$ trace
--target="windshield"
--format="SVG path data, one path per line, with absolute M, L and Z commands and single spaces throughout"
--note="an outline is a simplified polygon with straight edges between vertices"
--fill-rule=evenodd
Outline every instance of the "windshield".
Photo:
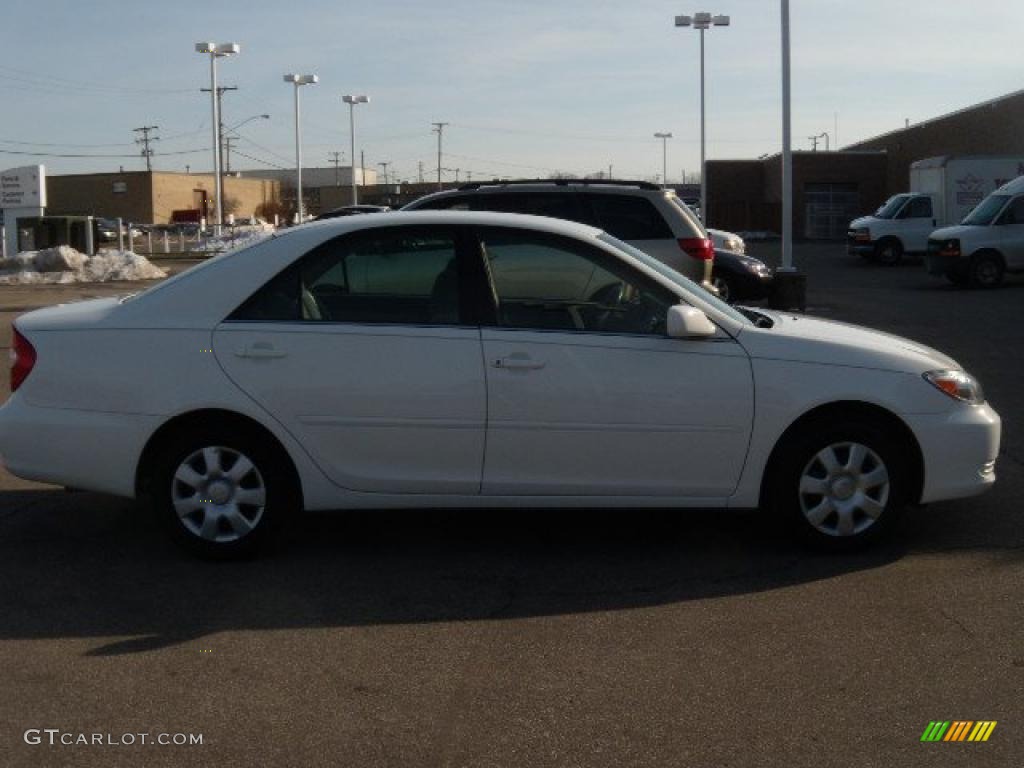
M 1000 195 L 992 194 L 986 198 L 980 203 L 962 220 L 961 224 L 965 225 L 988 226 L 996 217 L 1010 198 L 1008 195 Z
M 874 213 L 875 218 L 884 219 L 891 219 L 895 217 L 904 204 L 911 196 L 906 194 L 901 194 L 891 198 Z
M 752 321 L 734 308 L 704 289 L 688 278 L 672 269 L 648 254 L 636 248 L 605 233 L 600 233 L 598 239 L 632 256 L 642 263 L 669 280 L 674 284 L 683 288 L 688 292 L 695 293 L 700 300 L 708 303 L 718 311 L 739 323 L 747 325 Z

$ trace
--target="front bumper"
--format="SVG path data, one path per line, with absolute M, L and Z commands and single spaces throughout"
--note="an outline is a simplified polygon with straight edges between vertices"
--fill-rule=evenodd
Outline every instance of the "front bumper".
M 1001 419 L 987 403 L 977 406 L 959 406 L 944 414 L 905 416 L 905 420 L 918 439 L 924 463 L 924 475 L 920 503 L 925 503 L 973 496 L 987 491 L 995 482 L 995 464 L 999 450 L 1001 431 Z
M 847 253 L 850 255 L 867 256 L 871 256 L 874 254 L 875 248 L 874 244 L 870 242 L 848 239 L 847 242 Z
M 946 255 L 935 252 L 928 252 L 925 257 L 925 263 L 928 275 L 943 276 L 950 275 L 965 271 L 967 262 L 962 256 Z

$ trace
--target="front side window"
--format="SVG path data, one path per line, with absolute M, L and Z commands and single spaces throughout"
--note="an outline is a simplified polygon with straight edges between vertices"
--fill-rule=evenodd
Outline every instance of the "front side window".
M 1024 224 L 1024 197 L 1017 197 L 1007 206 L 998 223 L 1002 225 Z
M 400 227 L 349 234 L 320 245 L 268 283 L 233 314 L 231 320 L 266 321 L 427 324 L 457 324 L 460 320 L 458 265 L 454 232 L 445 228 Z
M 1002 209 L 1009 199 L 1009 196 L 993 194 L 987 197 L 972 210 L 963 220 L 960 224 L 967 225 L 986 226 L 990 225 Z
M 569 238 L 515 229 L 487 229 L 480 236 L 497 303 L 498 325 L 511 328 L 627 334 L 664 335 L 667 309 L 678 301 L 670 292 L 636 273 L 610 255 Z
M 914 197 L 901 214 L 901 217 L 908 218 L 932 218 L 932 202 L 930 198 L 926 197 Z
M 618 239 L 628 241 L 663 239 L 674 239 L 673 232 L 659 211 L 651 201 L 643 197 L 623 195 L 590 193 L 585 196 L 594 214 L 597 226 Z

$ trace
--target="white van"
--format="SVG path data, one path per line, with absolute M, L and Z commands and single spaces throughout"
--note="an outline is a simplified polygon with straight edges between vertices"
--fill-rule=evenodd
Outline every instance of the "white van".
M 848 233 L 848 251 L 885 264 L 895 264 L 906 254 L 922 255 L 927 251 L 929 235 L 936 229 L 957 224 L 988 195 L 1011 180 L 1024 174 L 1024 157 L 966 155 L 934 157 L 916 161 L 911 165 L 909 192 L 892 196 L 874 215 L 858 218 L 850 223 Z
M 928 240 L 926 263 L 929 274 L 943 275 L 956 284 L 990 288 L 1000 285 L 1005 273 L 1024 272 L 1024 176 L 1002 186 L 987 197 L 958 225 L 942 228 L 933 232 Z

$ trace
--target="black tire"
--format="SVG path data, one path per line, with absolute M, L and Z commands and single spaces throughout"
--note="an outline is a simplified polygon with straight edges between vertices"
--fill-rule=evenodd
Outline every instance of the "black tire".
M 903 256 L 903 247 L 899 240 L 893 239 L 884 239 L 876 245 L 874 256 L 874 261 L 885 266 L 895 266 L 900 262 Z
M 850 551 L 863 548 L 884 535 L 895 523 L 907 501 L 910 471 L 904 448 L 890 436 L 891 431 L 870 422 L 817 420 L 808 423 L 797 433 L 788 437 L 772 465 L 770 481 L 770 502 L 774 511 L 793 528 L 800 539 L 814 548 L 829 551 Z M 830 448 L 838 466 L 837 471 L 830 472 L 819 457 Z M 874 472 L 880 465 L 886 473 L 886 485 L 873 484 Z M 856 468 L 850 466 L 858 462 L 853 445 L 862 446 L 866 451 Z M 817 493 L 815 484 L 820 482 L 827 493 Z M 840 507 L 851 511 L 841 515 Z M 825 515 L 815 522 L 810 518 Z M 864 486 L 857 478 L 865 479 Z
M 730 276 L 716 272 L 713 272 L 711 282 L 718 292 L 719 298 L 728 303 L 732 303 L 736 298 L 736 291 L 733 279 Z
M 996 288 L 1002 284 L 1004 278 L 1005 266 L 1000 254 L 990 251 L 983 251 L 972 256 L 970 265 L 969 278 L 970 285 L 977 288 L 988 289 Z
M 278 542 L 283 526 L 301 510 L 299 487 L 289 458 L 280 446 L 252 428 L 213 424 L 189 431 L 181 431 L 169 437 L 159 449 L 146 476 L 145 495 L 159 522 L 175 542 L 193 554 L 208 559 L 230 559 L 251 556 Z M 184 482 L 186 462 L 195 475 L 209 479 L 210 483 Z M 210 449 L 218 467 L 207 466 L 203 449 Z M 179 514 L 175 505 L 176 499 L 182 508 L 196 507 L 190 514 Z M 243 459 L 253 466 L 247 472 Z

